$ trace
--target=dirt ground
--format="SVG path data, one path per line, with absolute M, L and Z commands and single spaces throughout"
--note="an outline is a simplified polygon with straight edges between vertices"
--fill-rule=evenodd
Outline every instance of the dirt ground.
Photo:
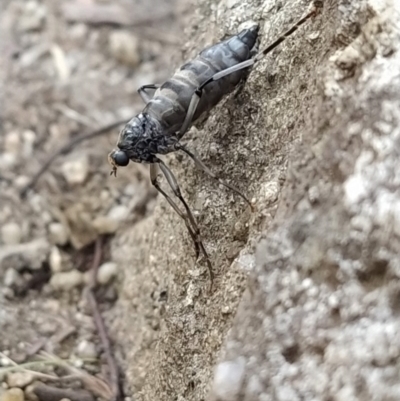
M 1 1 L 1 47 L 0 202 L 0 265 L 1 288 L 0 295 L 0 344 L 3 386 L 13 387 L 13 378 L 7 378 L 13 361 L 19 364 L 38 357 L 39 351 L 74 360 L 77 367 L 86 359 L 96 359 L 101 353 L 101 345 L 92 320 L 92 311 L 82 293 L 93 260 L 95 239 L 102 238 L 102 259 L 105 275 L 97 294 L 102 310 L 112 309 L 119 295 L 118 282 L 122 272 L 110 256 L 110 242 L 117 231 L 122 232 L 153 212 L 156 193 L 150 186 L 147 169 L 137 165 L 119 172 L 117 180 L 109 176 L 110 167 L 106 157 L 117 141 L 117 128 L 102 136 L 77 146 L 72 152 L 59 158 L 41 178 L 35 187 L 23 199 L 19 193 L 52 152 L 71 139 L 117 121 L 126 120 L 141 110 L 142 104 L 136 90 L 144 84 L 164 81 L 181 59 L 183 38 L 181 34 L 183 21 L 187 18 L 187 5 L 183 7 L 173 1 L 153 2 L 136 0 L 133 5 L 130 1 L 104 2 L 78 1 L 53 2 L 49 1 Z M 91 373 L 104 371 L 105 361 L 99 360 L 84 367 Z M 114 352 L 121 353 L 125 346 L 116 344 Z M 127 396 L 132 394 L 127 383 Z
M 396 220 L 385 220 L 396 206 L 396 107 L 396 74 L 398 26 L 394 17 L 399 8 L 389 0 L 380 5 L 375 1 L 325 1 L 322 13 L 252 69 L 246 82 L 217 106 L 206 121 L 186 134 L 188 148 L 195 149 L 210 168 L 250 197 L 257 209 L 253 214 L 242 200 L 195 169 L 192 162 L 178 153 L 166 158 L 179 180 L 185 197 L 195 212 L 216 276 L 211 294 L 205 260 L 195 261 L 193 246 L 180 219 L 150 185 L 147 167 L 133 164 L 119 170 L 117 179 L 110 177 L 106 155 L 115 145 L 118 129 L 81 144 L 55 161 L 24 199 L 19 194 L 53 151 L 70 139 L 139 113 L 143 105 L 136 91 L 140 85 L 163 82 L 180 62 L 194 56 L 199 50 L 251 22 L 260 23 L 260 47 L 265 46 L 304 13 L 308 1 L 202 0 L 195 3 L 164 1 L 97 1 L 2 1 L 1 6 L 1 62 L 0 187 L 0 330 L 0 369 L 4 398 L 13 390 L 20 398 L 35 399 L 32 394 L 38 387 L 40 400 L 58 399 L 54 389 L 73 389 L 58 398 L 80 399 L 111 399 L 116 381 L 95 317 L 91 294 L 96 296 L 120 371 L 123 399 L 197 401 L 208 399 L 223 401 L 256 400 L 329 400 L 398 399 L 394 383 L 398 361 L 398 258 Z M 99 264 L 97 290 L 91 288 L 93 267 Z M 45 375 L 37 373 L 38 359 L 46 364 Z M 37 385 L 37 381 L 53 384 L 53 389 Z

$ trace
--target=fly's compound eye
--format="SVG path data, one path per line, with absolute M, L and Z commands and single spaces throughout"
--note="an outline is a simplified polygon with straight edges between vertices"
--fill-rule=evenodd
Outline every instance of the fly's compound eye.
M 116 165 L 119 166 L 123 167 L 128 165 L 129 161 L 129 159 L 127 155 L 124 151 L 118 150 L 117 150 L 113 153 L 112 157 Z
M 113 150 L 108 156 L 108 160 L 111 166 L 112 166 L 112 170 L 110 174 L 115 176 L 116 178 L 117 171 L 117 167 L 120 167 L 127 166 L 129 162 L 129 159 L 127 155 L 124 151 L 118 150 Z

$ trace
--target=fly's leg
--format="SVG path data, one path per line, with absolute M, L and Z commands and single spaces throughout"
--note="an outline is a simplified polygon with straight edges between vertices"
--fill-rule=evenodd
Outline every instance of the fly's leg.
M 184 221 L 186 226 L 193 241 L 195 248 L 196 255 L 196 259 L 199 257 L 200 249 L 195 232 L 194 232 L 189 223 L 190 223 L 187 217 L 181 211 L 175 202 L 171 198 L 160 186 L 158 182 L 157 171 L 157 164 L 150 164 L 150 176 L 152 185 L 163 195 L 174 210 Z
M 174 175 L 167 165 L 160 159 L 156 160 L 158 162 L 162 172 L 167 180 L 175 196 L 180 200 L 184 207 L 186 211 L 189 220 L 192 226 L 193 230 L 196 235 L 197 241 L 204 256 L 207 264 L 210 276 L 211 284 L 212 285 L 214 275 L 213 274 L 212 266 L 210 261 L 209 256 L 202 242 L 200 231 L 198 227 L 197 223 L 188 205 L 183 197 L 178 183 Z
M 142 86 L 137 90 L 140 96 L 146 105 L 152 98 L 146 91 L 147 89 L 151 89 L 156 90 L 161 86 L 157 84 L 148 84 Z
M 196 254 L 196 259 L 198 258 L 200 250 L 202 252 L 205 258 L 210 276 L 211 287 L 213 282 L 214 276 L 210 259 L 201 239 L 199 229 L 193 215 L 190 210 L 186 202 L 181 194 L 180 189 L 175 177 L 171 171 L 160 159 L 156 159 L 162 171 L 175 195 L 180 199 L 185 208 L 187 215 L 182 212 L 177 205 L 165 191 L 160 186 L 157 177 L 157 164 L 150 164 L 150 175 L 151 181 L 154 186 L 165 198 L 179 216 L 183 219 L 195 246 Z
M 255 61 L 259 61 L 262 57 L 269 53 L 290 36 L 302 25 L 309 19 L 317 15 L 319 11 L 323 6 L 322 1 L 320 0 L 314 0 L 311 4 L 309 9 L 306 14 L 302 17 L 288 30 L 281 35 L 273 42 L 265 48 L 255 57 Z
M 253 210 L 253 206 L 249 199 L 240 191 L 237 188 L 230 184 L 225 182 L 209 169 L 199 157 L 187 149 L 184 145 L 178 144 L 176 146 L 177 150 L 181 150 L 187 154 L 194 162 L 197 167 L 198 168 L 203 171 L 211 177 L 216 180 L 221 184 L 226 187 L 238 194 L 243 199 L 248 203 L 252 210 Z

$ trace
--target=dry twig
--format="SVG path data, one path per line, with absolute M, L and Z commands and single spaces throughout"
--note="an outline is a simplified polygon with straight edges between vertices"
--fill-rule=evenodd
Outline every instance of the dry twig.
M 91 306 L 94 320 L 103 348 L 106 358 L 109 371 L 109 379 L 112 395 L 111 401 L 119 401 L 122 397 L 122 392 L 120 387 L 119 370 L 112 351 L 111 342 L 108 336 L 104 321 L 101 315 L 94 291 L 96 286 L 97 273 L 101 261 L 102 253 L 102 240 L 100 236 L 96 241 L 95 246 L 95 250 L 93 262 L 91 270 L 91 279 L 87 289 L 87 296 Z

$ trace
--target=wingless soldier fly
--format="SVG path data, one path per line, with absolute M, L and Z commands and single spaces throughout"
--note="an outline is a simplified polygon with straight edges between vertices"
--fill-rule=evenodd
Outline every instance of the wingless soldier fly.
M 238 34 L 205 49 L 193 60 L 182 66 L 171 78 L 161 85 L 150 84 L 140 87 L 138 91 L 146 105 L 142 112 L 130 120 L 120 132 L 117 147 L 108 156 L 112 169 L 111 174 L 116 175 L 117 167 L 127 166 L 130 161 L 149 164 L 151 182 L 183 220 L 194 243 L 197 259 L 201 251 L 206 260 L 212 283 L 213 275 L 211 263 L 207 252 L 203 244 L 198 226 L 191 210 L 182 195 L 176 178 L 167 165 L 157 156 L 180 150 L 187 154 L 194 162 L 197 167 L 226 187 L 238 194 L 252 207 L 246 196 L 233 186 L 224 182 L 215 174 L 194 154 L 180 141 L 190 127 L 201 115 L 214 107 L 223 96 L 231 92 L 246 74 L 247 70 L 264 56 L 274 49 L 309 19 L 315 15 L 321 6 L 321 1 L 314 1 L 308 12 L 287 31 L 253 58 L 251 50 L 255 47 L 258 34 L 258 25 L 244 30 Z M 177 202 L 168 195 L 160 186 L 158 179 L 158 165 L 165 177 L 173 193 L 183 206 L 184 211 L 180 209 Z M 147 89 L 156 90 L 153 97 L 148 96 Z

